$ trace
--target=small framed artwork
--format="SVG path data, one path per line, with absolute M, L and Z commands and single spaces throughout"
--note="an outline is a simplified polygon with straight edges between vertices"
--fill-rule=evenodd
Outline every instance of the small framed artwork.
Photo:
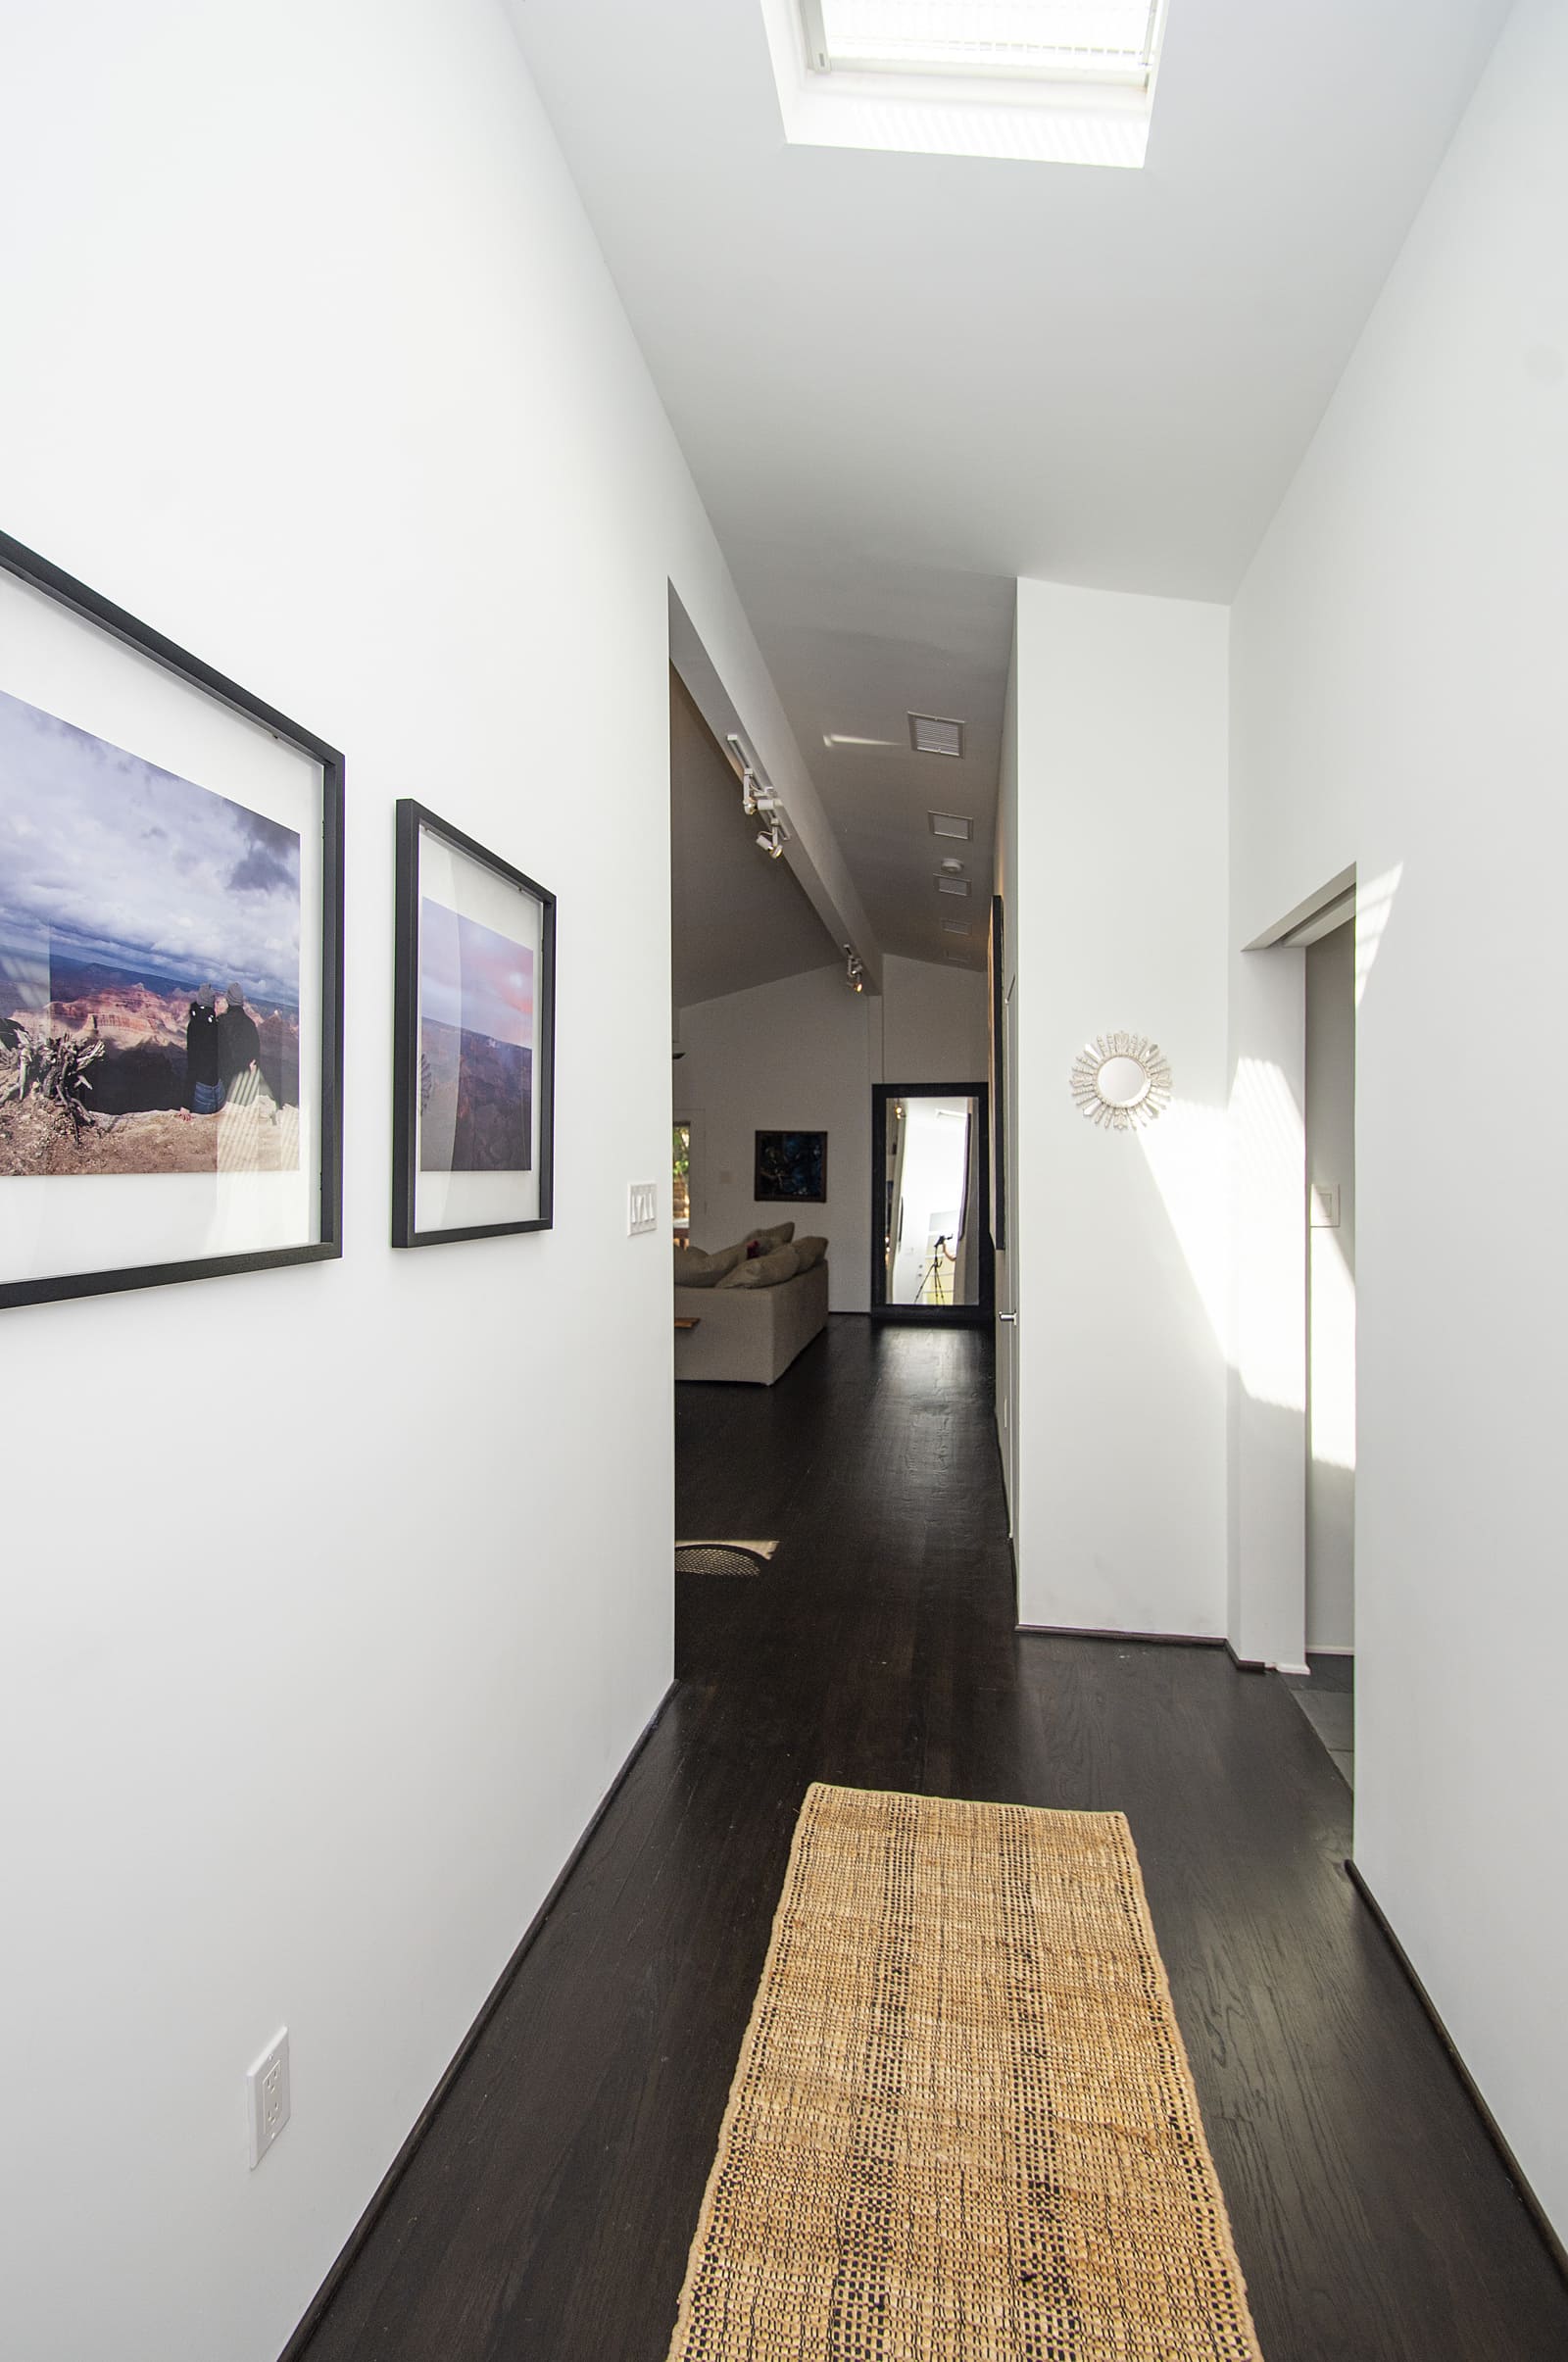
M 397 806 L 397 865 L 393 1244 L 408 1248 L 549 1228 L 553 1219 L 553 1111 L 556 896 L 411 799 Z
M 35 554 L 0 534 L 0 1307 L 334 1258 L 341 1254 L 343 760 L 335 749 Z
M 826 1200 L 826 1172 L 827 1133 L 820 1131 L 757 1131 L 756 1136 L 754 1200 L 762 1203 L 820 1203 Z

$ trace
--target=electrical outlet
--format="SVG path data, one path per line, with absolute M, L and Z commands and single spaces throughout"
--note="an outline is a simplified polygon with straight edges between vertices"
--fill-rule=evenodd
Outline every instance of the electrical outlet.
M 628 1193 L 628 1236 L 652 1234 L 657 1229 L 658 1213 L 658 1183 L 629 1184 Z
M 291 2113 L 288 2032 L 284 2027 L 247 2072 L 246 2079 L 249 2119 L 250 2165 L 253 2171 L 286 2125 Z

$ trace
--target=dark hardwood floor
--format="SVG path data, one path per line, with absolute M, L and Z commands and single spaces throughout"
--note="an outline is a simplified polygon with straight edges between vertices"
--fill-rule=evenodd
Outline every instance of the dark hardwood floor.
M 1352 1801 L 1346 1783 L 1279 1680 L 1237 1672 L 1221 1650 L 1018 1635 L 991 1405 L 988 1338 L 839 1318 L 775 1389 L 678 1388 L 678 1520 L 682 1534 L 780 1538 L 772 1569 L 757 1579 L 693 1578 L 678 1597 L 678 1689 L 308 2348 L 321 2362 L 661 2362 L 801 1798 L 811 1779 L 1062 1806 L 1122 1807 L 1129 1815 L 1268 2362 L 1544 2362 L 1568 2355 L 1568 2294 L 1393 1955 L 1343 1873 Z

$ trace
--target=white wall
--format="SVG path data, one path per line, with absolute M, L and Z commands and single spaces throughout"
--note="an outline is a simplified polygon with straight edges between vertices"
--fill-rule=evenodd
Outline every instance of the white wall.
M 887 956 L 882 996 L 853 994 L 840 966 L 819 969 L 690 1007 L 680 1012 L 679 1033 L 685 1055 L 673 1069 L 674 1114 L 694 1122 L 692 1236 L 706 1249 L 729 1244 L 754 1225 L 793 1214 L 799 1234 L 827 1236 L 831 1307 L 840 1311 L 866 1311 L 870 1305 L 870 1092 L 876 1082 L 982 1081 L 986 1070 L 985 977 L 967 971 Z M 755 1133 L 759 1129 L 826 1129 L 828 1203 L 790 1207 L 760 1206 L 753 1197 Z M 901 1061 L 896 1070 L 883 1050 L 891 1040 Z
M 678 1027 L 685 1055 L 674 1069 L 674 1114 L 693 1121 L 691 1238 L 707 1251 L 730 1244 L 754 1226 L 793 1218 L 798 1234 L 827 1237 L 831 1309 L 863 1311 L 868 1304 L 869 1103 L 874 1074 L 865 1000 L 850 992 L 841 966 L 817 969 L 685 1009 Z M 755 1199 L 755 1134 L 758 1129 L 824 1130 L 828 1135 L 826 1204 L 760 1206 Z
M 1226 613 L 1219 608 L 1024 582 L 1018 601 L 1016 873 L 1007 913 L 1022 991 L 1016 1086 L 1019 1357 L 1017 1548 L 1021 1621 L 1028 1624 L 1209 1635 L 1224 1631 L 1226 1299 Z M 1175 1104 L 1147 1131 L 1110 1135 L 1083 1118 L 1067 1090 L 1071 1063 L 1086 1039 L 1118 1028 L 1152 1036 L 1172 1062 Z
M 1304 958 L 1306 1038 L 1304 1122 L 1307 1179 L 1323 1219 L 1315 1219 L 1308 1238 L 1307 1457 L 1305 1510 L 1305 1638 L 1308 1650 L 1352 1651 L 1354 1638 L 1355 1305 L 1355 1167 L 1354 1141 L 1355 1053 L 1355 929 L 1349 921 L 1309 947 Z
M 509 30 L 493 0 L 279 0 L 260 18 L 176 0 L 68 0 L 7 14 L 0 229 L 0 512 L 9 529 L 348 753 L 346 1255 L 342 1263 L 5 1313 L 0 1424 L 26 1468 L 7 1489 L 0 1792 L 5 1796 L 5 2348 L 27 2362 L 272 2362 L 670 1676 L 671 1396 L 667 1248 L 624 1237 L 626 1181 L 668 1174 L 668 881 L 648 816 L 667 802 L 667 579 L 673 580 L 768 759 L 786 768 L 777 703 Z M 393 800 L 411 792 L 551 885 L 561 896 L 557 1230 L 394 1256 L 389 1246 Z M 292 2030 L 294 2121 L 256 2174 L 246 2171 L 241 2074 L 281 2021 Z M 243 1402 L 250 1482 L 237 1493 L 192 1483 L 183 1445 L 193 1405 Z M 613 1433 L 616 1483 L 597 1481 Z
M 986 972 L 885 955 L 883 999 L 867 1004 L 872 1024 L 880 1015 L 882 1072 L 888 1082 L 989 1082 L 989 1044 Z M 989 905 L 982 897 L 973 907 L 972 925 L 982 946 L 989 923 Z
M 1561 1251 L 1568 1101 L 1541 1081 L 1532 1042 L 1561 1003 L 1568 723 L 1560 688 L 1568 596 L 1568 18 L 1556 0 L 1520 0 L 1324 422 L 1237 601 L 1232 643 L 1236 940 L 1260 932 L 1353 860 L 1357 866 L 1358 1466 L 1356 1488 L 1356 1856 L 1544 2206 L 1568 2233 L 1568 2028 L 1560 2003 L 1568 1898 L 1559 1876 L 1568 1789 L 1560 1674 L 1568 1644 L 1560 1507 L 1568 1274 Z M 1241 1007 L 1238 1055 L 1273 1057 Z

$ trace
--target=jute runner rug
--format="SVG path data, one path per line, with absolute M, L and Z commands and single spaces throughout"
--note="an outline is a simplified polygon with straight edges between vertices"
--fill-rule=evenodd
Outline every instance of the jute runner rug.
M 689 2261 L 670 2362 L 1260 2362 L 1245 2290 L 1124 1816 L 957 1802 L 816 1785 L 808 1794 Z

